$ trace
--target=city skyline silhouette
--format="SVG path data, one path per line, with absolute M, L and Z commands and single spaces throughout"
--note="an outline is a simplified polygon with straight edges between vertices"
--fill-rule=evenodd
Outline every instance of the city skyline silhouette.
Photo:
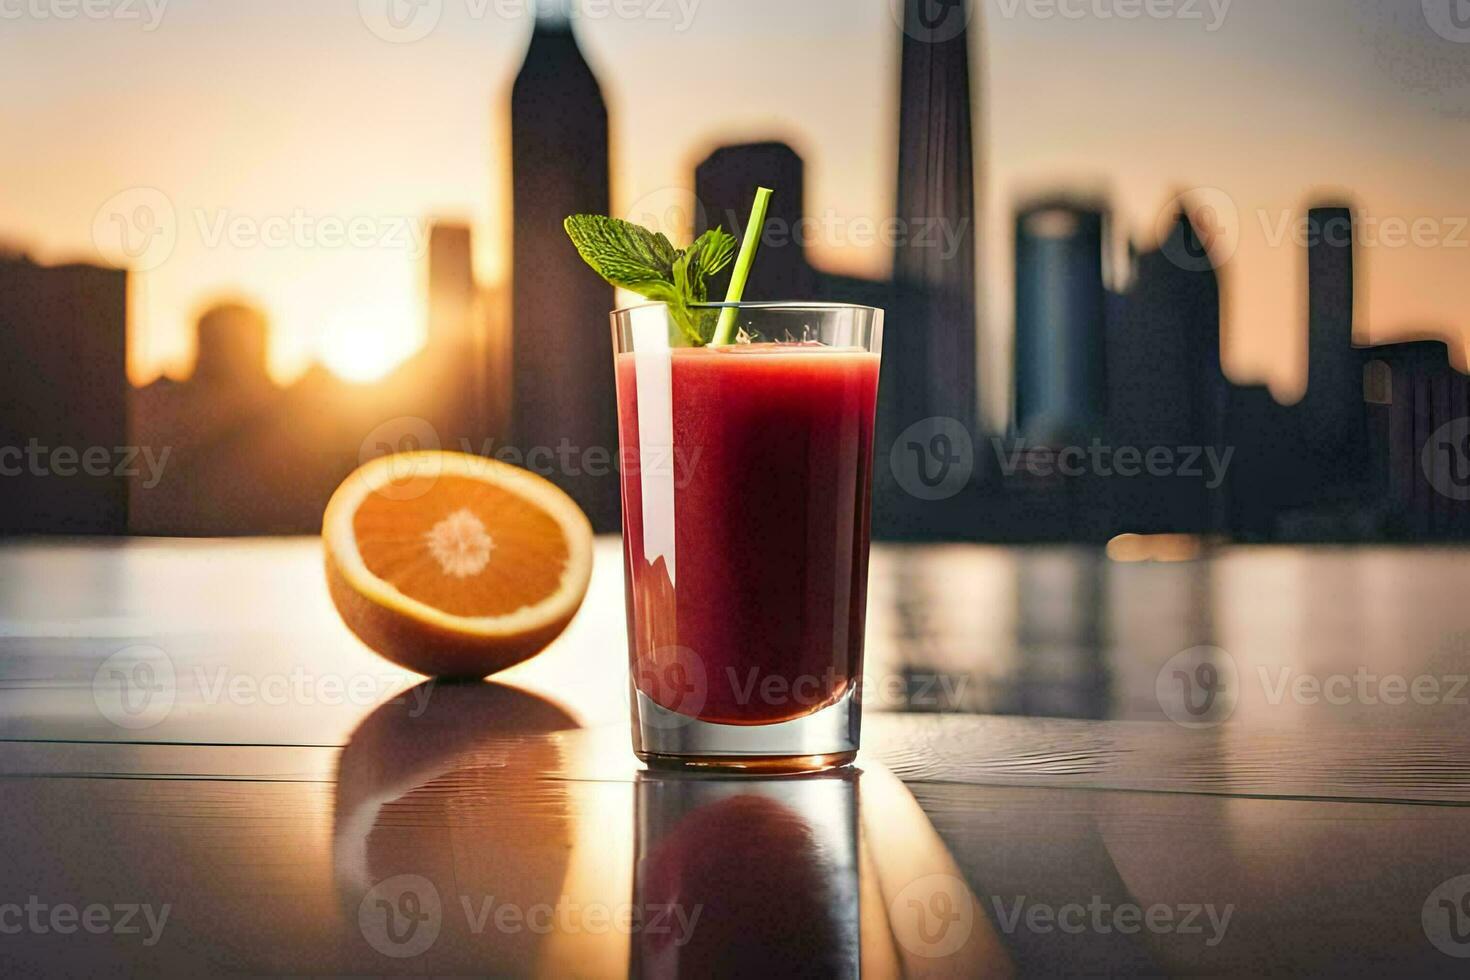
M 826 271 L 795 230 L 810 220 L 804 156 L 782 139 L 719 144 L 693 166 L 694 233 L 717 223 L 739 227 L 757 182 L 777 189 L 769 227 L 789 233 L 765 245 L 746 296 L 857 302 L 888 308 L 890 327 L 880 408 L 874 531 L 883 537 L 1104 541 L 1117 534 L 1193 532 L 1262 540 L 1344 540 L 1462 535 L 1468 531 L 1460 489 L 1470 484 L 1470 432 L 1436 445 L 1466 399 L 1466 378 L 1454 369 L 1449 337 L 1354 347 L 1361 275 L 1351 197 L 1325 202 L 1305 213 L 1307 388 L 1300 403 L 1281 405 L 1264 386 L 1233 383 L 1223 367 L 1221 272 L 1216 257 L 1228 229 L 1214 206 L 1180 207 L 1155 249 L 1134 253 L 1124 276 L 1109 267 L 1114 208 L 1109 198 L 1061 184 L 1016 203 L 1012 213 L 1014 322 L 1013 413 L 1000 430 L 982 426 L 976 262 L 986 221 L 974 189 L 987 178 L 974 142 L 977 91 L 968 26 L 939 40 L 911 21 L 902 25 L 896 134 L 897 173 L 891 278 L 863 278 Z M 525 460 L 528 449 L 544 450 L 560 461 L 544 468 L 606 532 L 618 527 L 617 477 L 606 461 L 617 456 L 607 315 L 613 292 L 583 267 L 559 228 L 565 213 L 611 210 L 608 111 L 599 79 L 564 18 L 539 18 L 509 97 L 513 202 L 510 298 L 476 279 L 472 229 L 450 221 L 426 225 L 426 344 L 374 383 L 348 383 L 317 364 L 286 388 L 272 382 L 267 358 L 271 313 L 239 297 L 217 296 L 198 322 L 194 373 L 130 390 L 124 373 L 95 369 L 85 397 L 95 402 L 82 424 L 97 445 L 121 440 L 111 406 L 128 403 L 127 444 L 168 447 L 167 472 L 113 475 L 70 504 L 17 506 L 6 530 L 82 530 L 176 534 L 251 534 L 313 531 L 330 489 L 370 452 L 436 446 Z M 1095 445 L 1108 451 L 1212 453 L 1229 471 L 1120 476 L 1093 459 L 1085 474 L 1055 473 L 1058 454 Z M 6 314 L 13 338 L 32 338 L 54 284 L 92 272 L 44 268 L 17 256 L 0 262 L 22 284 Z M 107 335 L 66 349 L 100 366 L 118 362 L 127 306 L 116 291 L 94 310 Z M 20 370 L 7 422 L 16 442 L 64 430 L 25 420 L 52 381 Z M 905 475 L 941 481 L 958 461 L 969 470 L 940 498 L 905 484 Z M 29 476 L 6 486 L 20 502 L 52 485 Z M 942 250 L 911 232 L 930 221 L 945 231 Z M 73 412 L 84 396 L 74 392 L 53 415 Z M 956 455 L 956 431 L 970 444 L 966 460 Z

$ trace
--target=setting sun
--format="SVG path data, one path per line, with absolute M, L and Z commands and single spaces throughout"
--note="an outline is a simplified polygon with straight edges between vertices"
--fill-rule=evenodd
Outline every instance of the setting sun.
M 405 313 L 395 317 L 381 311 L 348 309 L 333 317 L 321 333 L 316 352 L 319 360 L 334 374 L 348 381 L 366 383 L 380 380 L 415 351 L 414 331 L 405 328 L 411 321 Z

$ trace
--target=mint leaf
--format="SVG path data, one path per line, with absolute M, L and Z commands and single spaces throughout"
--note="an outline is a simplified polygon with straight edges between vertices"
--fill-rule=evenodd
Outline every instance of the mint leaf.
M 564 226 L 573 243 L 585 261 L 614 285 L 635 290 L 642 283 L 670 282 L 672 278 L 672 265 L 677 253 L 666 237 L 626 221 L 599 215 L 574 215 L 566 219 Z
M 685 252 L 692 280 L 697 281 L 701 302 L 705 298 L 708 278 L 723 270 L 734 258 L 735 238 L 718 227 L 705 232 Z
M 708 278 L 728 265 L 734 255 L 735 239 L 718 227 L 705 232 L 686 250 L 676 250 L 665 236 L 623 220 L 599 215 L 574 215 L 567 218 L 563 226 L 584 261 L 610 283 L 669 306 L 672 317 L 687 343 L 697 346 L 707 344 L 713 335 L 715 323 L 712 311 L 694 310 L 691 305 L 706 302 Z

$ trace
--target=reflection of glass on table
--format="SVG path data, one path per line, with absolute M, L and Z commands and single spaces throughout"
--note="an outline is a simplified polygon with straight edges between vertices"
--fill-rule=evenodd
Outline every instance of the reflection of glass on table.
M 816 778 L 749 780 L 692 779 L 639 774 L 636 799 L 637 831 L 634 909 L 645 918 L 645 926 L 632 940 L 630 973 L 647 977 L 784 976 L 798 970 L 804 975 L 846 977 L 859 976 L 859 880 L 856 773 L 843 772 Z

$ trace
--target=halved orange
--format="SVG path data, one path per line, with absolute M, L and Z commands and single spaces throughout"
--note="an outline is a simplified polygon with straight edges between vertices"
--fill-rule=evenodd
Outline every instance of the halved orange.
M 333 493 L 322 522 L 330 596 L 348 627 L 366 644 L 391 661 L 433 677 L 478 678 L 521 662 L 543 649 L 565 629 L 584 599 L 592 565 L 592 533 L 588 519 L 569 496 L 541 476 L 501 462 L 462 453 L 422 452 L 383 456 L 359 468 Z

